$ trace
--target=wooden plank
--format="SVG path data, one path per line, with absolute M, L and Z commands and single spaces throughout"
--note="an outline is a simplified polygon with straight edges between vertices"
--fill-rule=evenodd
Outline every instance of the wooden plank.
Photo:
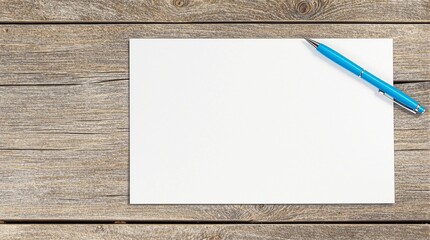
M 426 220 L 430 219 L 430 197 L 429 180 L 430 170 L 429 151 L 395 151 L 396 197 L 396 204 L 376 205 L 133 205 L 129 205 L 128 172 L 128 151 L 126 143 L 118 144 L 93 138 L 81 142 L 81 150 L 19 150 L 13 149 L 0 151 L 1 168 L 0 173 L 0 209 L 2 220 L 31 220 L 35 219 L 54 220 L 72 219 L 77 220 L 152 220 L 156 221 L 167 220 L 200 221 L 208 220 L 219 221 L 323 221 L 371 221 Z M 99 145 L 99 149 L 86 149 L 85 144 L 92 140 L 94 145 Z M 127 142 L 125 133 L 122 142 Z M 54 140 L 44 139 L 50 143 Z
M 0 122 L 1 127 L 0 150 L 14 149 L 57 150 L 107 150 L 113 146 L 128 147 L 128 80 L 120 80 L 89 84 L 71 85 L 42 85 L 24 86 L 20 85 L 0 86 Z M 395 105 L 395 150 L 430 150 L 429 128 L 430 122 L 428 115 L 414 116 Z M 430 106 L 430 81 L 418 83 L 396 84 L 397 87 L 407 92 L 425 106 Z
M 5 0 L 0 2 L 0 21 L 7 22 L 24 22 L 33 21 L 48 22 L 52 21 L 61 22 L 65 21 L 82 22 L 169 22 L 215 22 L 262 21 L 278 22 L 287 21 L 352 22 L 430 22 L 430 2 L 426 0 L 414 0 L 410 1 L 384 0 L 369 1 L 363 0 L 330 1 L 324 0 L 293 0 L 289 1 L 281 0 L 274 0 L 266 1 L 262 0 L 252 1 L 243 0 L 231 1 L 183 0 L 141 1 L 127 1 L 105 0 L 83 1 L 48 0 L 38 1 L 12 0 Z
M 338 224 L 321 225 L 309 224 L 297 224 L 292 225 L 284 224 L 266 224 L 262 225 L 246 224 L 248 225 L 240 224 L 195 225 L 191 224 L 187 225 L 180 224 L 174 225 L 153 224 L 149 225 L 139 224 L 106 224 L 100 225 L 96 224 L 90 225 L 57 225 L 45 224 L 41 225 L 23 224 L 18 225 L 10 224 L 4 224 L 0 226 L 0 238 L 3 239 L 215 239 L 244 239 L 248 240 L 269 239 L 330 239 L 335 240 L 339 239 L 384 240 L 394 239 L 403 240 L 424 240 L 430 238 L 430 225 L 424 224 L 410 224 L 406 225 L 384 224 L 346 224 L 342 225 Z
M 95 25 L 6 25 L 0 26 L 0 127 L 0 220 L 30 220 L 34 219 L 57 220 L 65 219 L 86 220 L 167 220 L 278 221 L 365 221 L 430 220 L 430 208 L 429 113 L 417 118 L 395 107 L 396 204 L 392 205 L 149 205 L 128 206 L 128 38 L 143 37 L 297 37 L 303 32 L 313 32 L 321 38 L 335 29 L 335 37 L 379 37 L 393 37 L 395 41 L 395 69 L 397 82 L 414 79 L 429 80 L 430 74 L 426 67 L 430 61 L 429 48 L 424 40 L 414 40 L 421 35 L 428 37 L 430 25 L 333 25 L 329 26 L 305 25 L 228 25 Z M 425 82 L 396 84 L 400 88 L 408 92 L 425 105 L 430 107 L 430 82 Z M 410 47 L 411 42 L 416 42 L 418 46 Z M 410 64 L 402 58 L 410 59 Z
M 379 24 L 362 24 L 358 25 L 340 24 L 330 25 L 320 24 L 199 24 L 139 25 L 0 25 L 0 74 L 1 84 L 83 84 L 109 80 L 128 79 L 128 39 L 133 38 L 301 38 L 304 34 L 318 38 L 394 38 L 394 82 L 415 81 L 430 81 L 430 45 L 428 41 L 430 37 L 430 24 L 397 24 L 393 25 Z

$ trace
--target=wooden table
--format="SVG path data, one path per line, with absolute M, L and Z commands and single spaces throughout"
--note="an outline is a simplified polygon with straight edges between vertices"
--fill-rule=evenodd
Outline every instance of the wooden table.
M 0 4 L 0 221 L 0 239 L 24 237 L 31 238 L 112 238 L 125 239 L 135 237 L 151 238 L 246 239 L 286 238 L 363 239 L 430 239 L 430 113 L 417 117 L 395 107 L 395 159 L 396 203 L 392 205 L 146 205 L 132 206 L 128 204 L 129 193 L 128 96 L 129 73 L 128 64 L 128 38 L 298 38 L 304 35 L 317 38 L 394 38 L 394 80 L 397 87 L 409 93 L 426 106 L 430 108 L 430 0 L 397 1 L 393 0 L 366 1 L 362 0 L 292 0 L 220 1 L 198 0 L 125 1 L 109 0 L 78 1 L 56 0 L 27 1 L 23 0 L 2 0 Z

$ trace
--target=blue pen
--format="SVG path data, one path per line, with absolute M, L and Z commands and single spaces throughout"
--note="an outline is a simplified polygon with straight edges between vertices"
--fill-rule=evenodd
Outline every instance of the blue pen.
M 415 114 L 420 113 L 421 114 L 425 112 L 425 108 L 422 106 L 415 100 L 404 93 L 398 89 L 387 83 L 370 73 L 365 70 L 339 53 L 325 45 L 314 40 L 305 38 L 311 45 L 315 47 L 317 51 L 341 66 L 378 88 L 380 93 L 394 101 L 398 105 Z

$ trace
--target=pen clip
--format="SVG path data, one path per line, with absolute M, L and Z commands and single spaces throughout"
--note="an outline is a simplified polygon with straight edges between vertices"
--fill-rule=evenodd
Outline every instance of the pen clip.
M 414 110 L 408 107 L 395 99 L 388 95 L 384 92 L 380 90 L 379 89 L 379 93 L 380 93 L 385 96 L 389 99 L 391 100 L 396 104 L 410 112 L 414 114 L 416 114 L 418 113 Z

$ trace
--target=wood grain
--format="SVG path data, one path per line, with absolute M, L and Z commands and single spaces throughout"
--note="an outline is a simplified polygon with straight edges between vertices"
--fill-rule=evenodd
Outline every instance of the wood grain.
M 0 189 L 0 211 L 4 221 L 15 220 L 122 220 L 126 221 L 135 220 L 158 221 L 162 220 L 203 221 L 243 221 L 248 222 L 271 221 L 391 221 L 427 221 L 430 217 L 430 193 L 428 176 L 430 175 L 429 150 L 395 151 L 396 185 L 396 204 L 390 205 L 132 205 L 128 204 L 128 156 L 126 133 L 123 138 L 113 137 L 114 141 L 104 141 L 96 138 L 85 139 L 79 143 L 78 139 L 64 135 L 64 141 L 82 145 L 82 150 L 49 150 L 13 149 L 1 151 L 0 159 L 2 163 Z M 86 149 L 85 144 L 91 141 L 101 149 Z M 42 139 L 50 143 L 56 140 Z M 124 141 L 115 145 L 115 141 Z
M 102 0 L 87 1 L 45 0 L 33 1 L 25 0 L 2 0 L 0 4 L 0 21 L 7 22 L 53 22 L 167 22 L 233 22 L 244 21 L 291 22 L 295 21 L 320 22 L 430 22 L 430 0 L 411 0 L 407 1 L 389 0 L 378 0 L 374 1 L 360 0 L 348 0 L 344 1 L 330 0 L 293 0 L 289 1 L 281 0 L 263 0 L 249 1 L 245 0 L 229 1 L 191 0 L 132 1 Z
M 399 108 L 395 108 L 395 134 L 396 204 L 392 205 L 149 205 L 129 206 L 128 199 L 128 38 L 190 37 L 209 38 L 299 37 L 304 33 L 311 32 L 317 37 L 393 37 L 395 46 L 394 57 L 396 85 L 416 98 L 426 106 L 430 106 L 430 73 L 428 67 L 430 60 L 428 41 L 430 25 L 381 25 L 369 24 L 359 25 L 265 24 L 170 25 L 0 25 L 0 148 L 0 220 L 124 220 L 243 221 L 249 222 L 266 221 L 427 221 L 430 217 L 430 153 L 429 138 L 430 114 L 419 117 L 413 116 Z
M 6 85 L 63 84 L 84 84 L 110 80 L 128 79 L 128 39 L 133 38 L 300 38 L 304 35 L 317 38 L 392 38 L 394 42 L 394 82 L 423 81 L 430 81 L 430 45 L 428 39 L 430 39 L 430 24 L 396 24 L 392 25 L 382 24 L 362 24 L 358 25 L 342 24 L 211 24 L 189 24 L 177 25 L 171 24 L 139 25 L 103 25 L 0 25 L 0 84 Z
M 209 239 L 213 240 L 230 239 L 244 239 L 248 240 L 269 239 L 330 239 L 335 240 L 346 239 L 377 240 L 389 240 L 393 239 L 404 240 L 425 240 L 430 238 L 430 225 L 419 225 L 415 224 L 405 225 L 396 225 L 384 224 L 378 225 L 362 224 L 358 225 L 350 224 L 341 225 L 337 224 L 325 225 L 305 224 L 289 225 L 271 224 L 257 225 L 251 224 L 245 225 L 241 224 L 217 225 L 210 224 L 204 225 L 184 225 L 180 224 L 174 225 L 164 225 L 160 224 L 150 225 L 135 224 L 93 225 L 32 225 L 28 224 L 18 225 L 0 225 L 0 238 L 5 240 L 12 239 L 129 239 Z

